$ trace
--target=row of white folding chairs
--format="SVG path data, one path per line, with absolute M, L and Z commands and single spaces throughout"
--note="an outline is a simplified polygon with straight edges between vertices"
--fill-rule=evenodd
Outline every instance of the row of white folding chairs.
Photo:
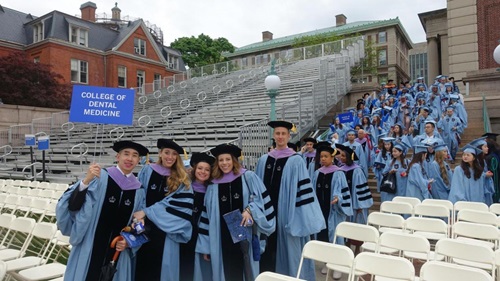
M 66 190 L 69 186 L 69 184 L 59 183 L 42 182 L 38 181 L 20 180 L 14 180 L 10 179 L 6 180 L 4 179 L 0 179 L 0 188 L 4 186 L 14 186 L 18 187 L 37 188 L 43 189 L 62 190 Z
M 19 195 L 24 196 L 41 197 L 46 198 L 59 199 L 61 195 L 65 192 L 65 190 L 61 190 L 39 189 L 34 189 L 28 188 L 14 187 L 10 187 L 6 189 L 2 190 L 0 189 L 0 196 L 1 194 L 8 195 Z
M 430 240 L 437 240 L 448 237 L 463 239 L 470 238 L 479 243 L 485 245 L 494 249 L 498 249 L 500 244 L 500 231 L 496 225 L 487 224 L 475 222 L 471 220 L 462 220 L 462 213 L 466 219 L 470 213 L 478 213 L 491 215 L 493 214 L 470 210 L 461 210 L 458 215 L 459 219 L 451 228 L 440 218 L 412 217 L 405 219 L 400 215 L 378 212 L 373 212 L 369 214 L 367 221 L 368 225 L 376 227 L 381 233 L 389 231 L 408 232 L 419 234 Z M 375 246 L 368 243 L 362 247 L 373 251 Z
M 37 216 L 39 221 L 42 221 L 46 216 L 50 220 L 55 217 L 55 212 L 56 206 L 58 201 L 54 199 L 49 198 L 33 197 L 28 196 L 12 195 L 0 194 L 0 213 L 6 213 L 15 214 L 24 213 L 23 217 L 33 216 Z
M 485 204 L 481 202 L 477 202 L 459 201 L 454 204 L 450 200 L 432 199 L 425 199 L 420 202 L 419 198 L 398 196 L 391 201 L 386 201 L 381 204 L 380 211 L 384 212 L 395 213 L 412 216 L 413 215 L 422 215 L 429 216 L 426 214 L 447 218 L 450 225 L 455 222 L 457 213 L 461 210 L 473 210 L 486 212 L 490 211 L 489 207 Z
M 444 260 L 468 266 L 477 267 L 486 270 L 495 276 L 496 267 L 500 265 L 500 250 L 493 252 L 492 248 L 465 240 L 446 238 L 441 239 L 437 242 L 434 255 L 431 253 L 429 240 L 415 233 L 414 234 L 399 232 L 385 232 L 380 235 L 376 228 L 372 226 L 357 224 L 346 222 L 342 222 L 337 227 L 334 240 L 338 237 L 342 237 L 361 241 L 366 243 L 370 242 L 376 245 L 374 253 L 382 253 L 381 248 L 392 249 L 392 251 L 387 251 L 388 254 L 400 253 L 401 257 L 405 257 L 411 259 L 415 258 L 426 261 L 433 260 Z M 350 262 L 338 264 L 340 260 L 348 255 L 344 254 L 340 254 L 334 255 L 335 262 L 326 262 L 328 270 L 335 270 L 342 273 L 349 274 L 351 269 L 346 265 Z M 357 276 L 365 274 L 367 272 L 361 272 L 353 271 Z M 322 252 L 326 255 L 327 251 L 323 248 Z M 339 248 L 344 246 L 335 245 Z M 351 248 L 347 248 L 351 252 Z
M 0 214 L 0 228 L 4 233 L 1 241 L 0 260 L 4 262 L 6 267 L 6 272 L 18 280 L 45 280 L 62 276 L 64 273 L 66 266 L 55 261 L 58 255 L 52 259 L 53 263 L 48 263 L 56 248 L 65 247 L 69 247 L 69 237 L 62 235 L 54 223 L 42 222 L 36 223 L 33 218 L 18 217 L 8 214 Z M 19 241 L 17 246 L 13 243 L 16 239 Z M 24 240 L 18 239 L 25 236 Z

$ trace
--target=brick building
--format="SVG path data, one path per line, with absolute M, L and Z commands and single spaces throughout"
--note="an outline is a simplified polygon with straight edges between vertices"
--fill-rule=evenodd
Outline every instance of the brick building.
M 367 74 L 364 78 L 365 82 L 374 82 L 378 83 L 385 82 L 389 79 L 397 81 L 407 81 L 410 79 L 409 70 L 409 50 L 412 49 L 413 44 L 409 36 L 403 26 L 399 18 L 383 20 L 363 21 L 348 23 L 346 15 L 340 14 L 335 17 L 335 26 L 328 27 L 302 33 L 289 35 L 278 38 L 273 38 L 273 33 L 266 31 L 262 32 L 262 41 L 237 48 L 233 53 L 226 53 L 223 55 L 232 60 L 238 60 L 240 66 L 257 65 L 268 62 L 275 58 L 279 57 L 280 53 L 291 49 L 296 39 L 305 36 L 312 36 L 322 34 L 334 34 L 348 38 L 363 34 L 367 40 L 371 41 L 377 52 L 377 75 Z
M 62 75 L 65 82 L 97 86 L 130 88 L 137 87 L 141 92 L 146 84 L 153 85 L 156 89 L 163 85 L 163 78 L 172 76 L 186 70 L 179 52 L 163 45 L 161 30 L 152 28 L 146 25 L 142 19 L 127 21 L 121 19 L 121 11 L 116 5 L 112 10 L 112 19 L 105 19 L 96 17 L 97 6 L 92 2 L 86 2 L 80 6 L 81 17 L 77 17 L 56 11 L 37 17 L 7 8 L 0 5 L 0 56 L 4 56 L 14 52 L 24 52 L 35 61 L 51 65 L 53 71 Z

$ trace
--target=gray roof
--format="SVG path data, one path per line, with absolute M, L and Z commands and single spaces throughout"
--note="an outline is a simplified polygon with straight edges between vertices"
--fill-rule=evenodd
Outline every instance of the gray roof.
M 1 6 L 0 7 L 0 40 L 26 45 L 27 43 L 26 32 L 24 28 L 24 24 L 31 21 L 37 17 L 14 10 Z

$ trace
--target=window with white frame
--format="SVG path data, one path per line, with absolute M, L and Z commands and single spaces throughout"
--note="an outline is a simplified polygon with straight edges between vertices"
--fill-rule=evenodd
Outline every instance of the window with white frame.
M 161 87 L 161 81 L 162 77 L 161 74 L 157 73 L 155 73 L 154 76 L 154 89 L 155 91 L 160 89 Z
M 135 54 L 146 55 L 146 41 L 143 40 L 138 38 L 134 38 L 134 52 Z
M 126 87 L 127 83 L 127 77 L 126 72 L 127 74 L 127 68 L 124 66 L 118 66 L 118 87 Z
M 378 62 L 379 66 L 383 66 L 387 65 L 387 50 L 385 49 L 383 49 L 378 51 Z
M 71 60 L 71 82 L 76 83 L 88 84 L 88 62 L 80 60 L 72 59 Z
M 138 70 L 137 73 L 137 84 L 138 92 L 141 93 L 142 93 L 142 86 L 144 85 L 145 81 L 145 71 L 141 70 Z
M 41 22 L 34 25 L 33 26 L 33 43 L 35 43 L 43 40 L 44 38 L 44 27 L 43 22 Z
M 78 27 L 74 26 L 70 26 L 70 34 L 69 39 L 70 37 L 70 42 L 83 46 L 88 46 L 88 31 L 85 29 Z
M 379 32 L 378 35 L 378 43 L 386 43 L 387 41 L 387 36 L 385 31 L 381 31 L 383 32 Z

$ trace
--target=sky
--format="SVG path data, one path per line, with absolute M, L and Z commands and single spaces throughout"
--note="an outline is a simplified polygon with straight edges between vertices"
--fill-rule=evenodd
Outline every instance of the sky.
M 106 13 L 110 17 L 112 9 L 117 1 L 122 17 L 141 18 L 161 28 L 164 35 L 164 45 L 168 45 L 176 39 L 182 37 L 197 36 L 202 33 L 213 38 L 223 37 L 238 48 L 253 43 L 262 41 L 262 31 L 271 31 L 276 38 L 328 27 L 335 25 L 335 15 L 344 14 L 347 18 L 348 23 L 357 21 L 390 19 L 398 17 L 409 35 L 413 43 L 425 42 L 425 33 L 418 17 L 420 13 L 446 8 L 446 0 L 291 0 L 254 0 L 250 1 L 232 0 L 128 0 L 116 1 L 92 0 L 97 6 L 96 14 Z M 9 8 L 36 16 L 41 16 L 55 10 L 71 15 L 80 15 L 80 5 L 88 1 L 62 0 L 1 0 L 0 5 Z

